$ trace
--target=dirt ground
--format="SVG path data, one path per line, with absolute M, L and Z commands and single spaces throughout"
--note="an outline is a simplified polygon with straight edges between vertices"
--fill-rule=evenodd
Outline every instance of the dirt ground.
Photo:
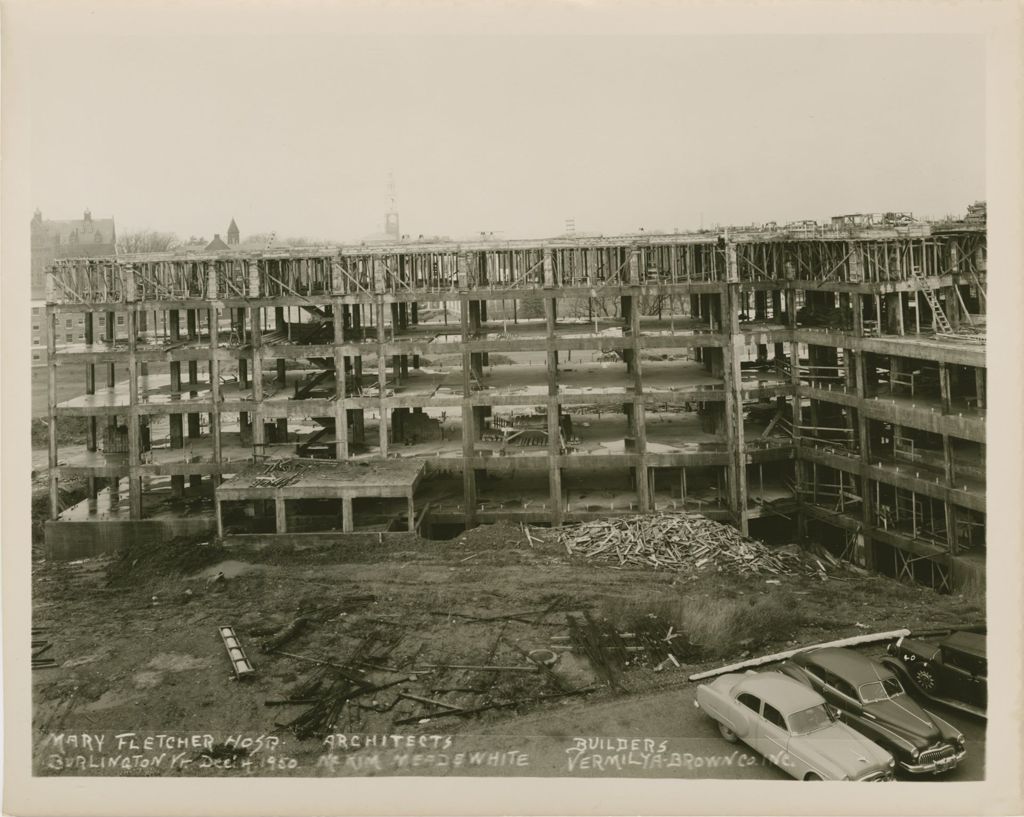
M 691 672 L 741 658 L 840 637 L 905 627 L 914 629 L 984 621 L 979 600 L 944 595 L 882 577 L 835 573 L 825 581 L 800 577 L 743 577 L 711 571 L 692 576 L 651 569 L 623 569 L 571 559 L 553 543 L 529 542 L 518 526 L 484 526 L 450 541 L 423 541 L 412 535 L 382 544 L 372 534 L 318 550 L 227 551 L 215 544 L 178 543 L 71 563 L 36 561 L 33 572 L 35 638 L 51 639 L 56 668 L 34 671 L 36 762 L 40 773 L 69 773 L 67 744 L 54 755 L 54 735 L 117 733 L 204 734 L 205 748 L 189 748 L 189 761 L 205 758 L 214 773 L 236 774 L 244 758 L 262 758 L 245 773 L 368 774 L 415 771 L 355 763 L 358 736 L 407 736 L 420 750 L 455 740 L 470 748 L 503 735 L 519 747 L 548 735 L 569 741 L 565 716 L 598 734 L 643 734 L 645 719 L 622 716 L 663 690 L 692 704 Z M 595 662 L 581 639 L 589 626 L 623 634 L 619 664 Z M 235 681 L 218 627 L 232 625 L 256 670 L 251 679 Z M 355 681 L 373 689 L 330 712 L 311 712 L 324 691 L 357 673 Z M 260 643 L 299 617 L 306 627 L 280 650 L 308 659 L 261 652 Z M 85 770 L 76 773 L 190 774 L 196 767 Z M 755 622 L 729 639 L 706 626 L 708 619 Z M 603 709 L 620 714 L 606 729 L 585 714 Z M 238 748 L 238 735 L 262 736 L 266 744 Z M 437 667 L 451 665 L 518 667 L 491 671 Z M 452 708 L 483 710 L 473 716 L 444 716 Z M 549 760 L 541 765 L 555 774 L 565 763 Z M 555 662 L 542 671 L 526 656 Z M 343 671 L 314 664 L 317 659 L 349 668 Z M 517 763 L 515 752 L 499 763 Z M 518 726 L 547 723 L 548 729 Z

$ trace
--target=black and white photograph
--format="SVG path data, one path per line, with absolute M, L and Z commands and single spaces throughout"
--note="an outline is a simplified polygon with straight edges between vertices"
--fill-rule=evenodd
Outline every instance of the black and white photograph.
M 315 778 L 342 793 L 361 780 L 391 793 L 437 778 L 505 781 L 475 813 L 646 813 L 643 800 L 595 802 L 599 793 L 661 780 L 682 814 L 694 781 L 775 785 L 756 813 L 823 791 L 794 782 L 890 782 L 890 808 L 926 790 L 937 814 L 972 801 L 980 814 L 1014 811 L 1019 801 L 978 799 L 1017 770 L 1018 711 L 1020 494 L 1019 335 L 1020 208 L 1019 97 L 992 84 L 1020 37 L 1020 3 L 881 5 L 869 26 L 866 4 L 768 5 L 467 4 L 99 3 L 10 3 L 4 23 L 4 463 L 5 585 L 26 595 L 25 608 L 5 610 L 5 633 L 25 648 L 5 661 L 9 728 L 15 674 L 28 733 L 5 754 L 41 792 L 206 780 L 280 783 L 295 796 Z M 586 805 L 523 805 L 514 799 L 539 781 L 593 783 Z M 824 787 L 837 814 L 864 790 Z M 183 802 L 151 800 L 136 813 L 182 812 Z M 11 813 L 45 813 L 19 797 Z M 387 813 L 431 813 L 417 801 Z

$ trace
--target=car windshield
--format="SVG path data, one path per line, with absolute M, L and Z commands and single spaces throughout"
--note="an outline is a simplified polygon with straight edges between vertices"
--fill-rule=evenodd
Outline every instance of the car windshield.
M 787 717 L 791 733 L 801 735 L 812 733 L 829 726 L 835 720 L 826 705 L 820 704 L 791 714 Z
M 905 693 L 899 680 L 894 676 L 888 676 L 877 681 L 864 684 L 859 687 L 860 696 L 862 701 L 866 703 L 870 703 L 894 698 Z

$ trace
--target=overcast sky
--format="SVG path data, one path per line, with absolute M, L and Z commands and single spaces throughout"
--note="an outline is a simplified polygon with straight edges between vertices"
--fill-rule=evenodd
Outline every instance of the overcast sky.
M 523 33 L 454 36 L 406 25 L 391 33 L 305 25 L 276 31 L 200 12 L 167 27 L 139 18 L 129 37 L 113 32 L 94 16 L 90 27 L 42 26 L 35 32 L 31 75 L 32 199 L 46 217 L 115 216 L 119 230 L 150 228 L 211 237 L 236 217 L 243 235 L 275 229 L 282 235 L 354 240 L 382 230 L 388 173 L 394 173 L 403 233 L 463 236 L 489 230 L 509 237 L 558 235 L 572 216 L 579 231 L 617 232 L 830 217 L 845 212 L 908 210 L 931 217 L 964 212 L 967 203 L 984 197 L 984 52 L 981 38 L 929 35 L 784 36 L 574 35 L 563 25 L 542 36 Z

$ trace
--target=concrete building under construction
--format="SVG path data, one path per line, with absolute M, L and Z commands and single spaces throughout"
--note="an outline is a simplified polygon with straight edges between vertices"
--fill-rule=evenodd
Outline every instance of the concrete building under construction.
M 985 567 L 985 335 L 986 239 L 984 223 L 860 225 L 847 221 L 811 231 L 758 231 L 468 243 L 395 242 L 391 244 L 56 260 L 49 272 L 46 311 L 49 364 L 51 519 L 46 526 L 47 551 L 56 557 L 104 551 L 124 541 L 217 531 L 228 537 L 413 529 L 437 539 L 467 526 L 501 520 L 545 524 L 648 511 L 694 510 L 771 541 L 813 540 L 863 567 L 949 589 Z M 56 385 L 64 368 L 86 366 L 85 394 L 58 403 Z M 61 344 L 58 325 L 66 311 L 85 314 L 85 343 Z M 85 417 L 86 446 L 58 449 L 59 425 Z M 88 499 L 63 508 L 58 488 L 69 475 L 88 480 Z

